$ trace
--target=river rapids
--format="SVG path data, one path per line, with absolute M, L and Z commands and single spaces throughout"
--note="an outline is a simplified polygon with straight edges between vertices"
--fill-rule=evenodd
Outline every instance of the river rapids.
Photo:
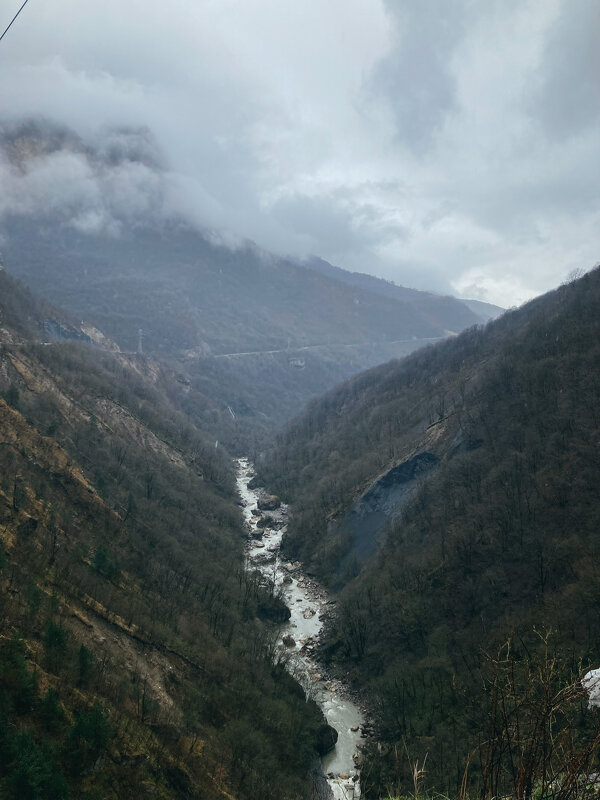
M 349 699 L 343 683 L 323 678 L 314 656 L 325 617 L 333 611 L 334 603 L 320 585 L 303 574 L 300 563 L 283 562 L 280 556 L 280 544 L 287 525 L 287 507 L 282 504 L 277 510 L 262 512 L 258 511 L 258 502 L 265 493 L 259 489 L 250 489 L 248 485 L 254 476 L 253 467 L 247 459 L 237 459 L 237 485 L 249 534 L 246 556 L 248 569 L 257 569 L 274 583 L 276 593 L 280 595 L 290 610 L 290 620 L 280 628 L 278 645 L 286 654 L 287 669 L 301 684 L 308 695 L 316 701 L 323 711 L 328 723 L 338 732 L 336 747 L 322 758 L 322 769 L 330 789 L 330 798 L 337 800 L 358 800 L 361 795 L 358 765 L 360 758 L 360 744 L 363 736 L 364 718 L 361 709 Z M 266 528 L 259 527 L 257 523 L 262 516 L 269 520 Z

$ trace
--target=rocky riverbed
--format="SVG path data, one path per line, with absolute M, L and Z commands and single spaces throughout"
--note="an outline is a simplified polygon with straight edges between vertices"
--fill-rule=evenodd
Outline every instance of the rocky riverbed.
M 363 713 L 357 704 L 351 700 L 345 686 L 340 681 L 327 679 L 314 656 L 325 618 L 335 612 L 335 603 L 319 584 L 305 575 L 299 562 L 290 563 L 280 558 L 281 540 L 287 524 L 288 508 L 261 489 L 250 489 L 248 485 L 254 476 L 252 465 L 245 459 L 237 459 L 237 483 L 248 532 L 247 556 L 248 568 L 258 569 L 266 578 L 274 583 L 275 593 L 282 597 L 290 611 L 290 620 L 281 626 L 277 645 L 286 653 L 288 670 L 303 686 L 305 690 L 321 707 L 329 725 L 337 731 L 337 743 L 322 759 L 322 769 L 327 778 L 331 798 L 335 800 L 359 800 L 361 795 L 359 770 L 361 755 L 360 744 L 367 731 Z

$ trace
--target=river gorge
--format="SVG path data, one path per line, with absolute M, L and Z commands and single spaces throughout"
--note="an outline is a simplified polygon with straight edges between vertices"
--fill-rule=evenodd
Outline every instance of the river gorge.
M 287 670 L 300 682 L 306 693 L 319 704 L 329 725 L 337 731 L 338 737 L 334 747 L 323 756 L 321 764 L 329 789 L 329 798 L 336 800 L 358 800 L 361 795 L 359 770 L 361 741 L 365 735 L 365 723 L 363 711 L 349 697 L 345 686 L 338 681 L 326 679 L 314 655 L 327 614 L 334 613 L 335 603 L 321 586 L 303 573 L 301 564 L 286 562 L 281 558 L 280 547 L 287 523 L 288 510 L 284 503 L 268 510 L 267 494 L 263 490 L 249 487 L 255 473 L 248 459 L 237 459 L 237 483 L 249 536 L 246 552 L 248 569 L 257 569 L 274 584 L 274 592 L 283 599 L 290 611 L 290 619 L 279 628 L 277 645 L 285 658 Z

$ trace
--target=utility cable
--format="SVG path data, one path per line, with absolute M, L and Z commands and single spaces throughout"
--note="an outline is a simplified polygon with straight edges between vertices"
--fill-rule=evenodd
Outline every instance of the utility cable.
M 28 0 L 24 0 L 23 4 L 21 6 L 13 18 L 0 37 L 0 41 L 3 41 L 2 40 L 19 15 L 25 6 L 27 4 Z

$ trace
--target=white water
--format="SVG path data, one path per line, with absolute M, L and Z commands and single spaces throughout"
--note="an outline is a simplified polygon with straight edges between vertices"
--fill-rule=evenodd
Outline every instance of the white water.
M 266 512 L 282 527 L 265 529 L 260 539 L 250 538 L 246 550 L 249 565 L 257 569 L 274 582 L 276 591 L 280 591 L 291 612 L 290 621 L 281 627 L 278 644 L 288 657 L 287 668 L 322 708 L 328 722 L 339 733 L 335 748 L 322 759 L 322 767 L 335 800 L 359 800 L 361 794 L 358 770 L 354 760 L 360 753 L 361 730 L 364 723 L 362 711 L 344 695 L 344 687 L 335 681 L 328 681 L 320 675 L 318 665 L 310 653 L 316 644 L 323 625 L 322 615 L 328 611 L 330 600 L 323 588 L 302 573 L 300 565 L 281 562 L 279 550 L 287 519 L 287 507 L 283 506 L 275 512 Z M 238 459 L 237 484 L 242 501 L 244 517 L 251 535 L 257 536 L 259 516 L 251 514 L 256 508 L 261 491 L 249 489 L 248 484 L 254 474 L 251 464 L 245 459 Z M 283 639 L 291 635 L 296 643 L 293 647 L 285 647 Z

